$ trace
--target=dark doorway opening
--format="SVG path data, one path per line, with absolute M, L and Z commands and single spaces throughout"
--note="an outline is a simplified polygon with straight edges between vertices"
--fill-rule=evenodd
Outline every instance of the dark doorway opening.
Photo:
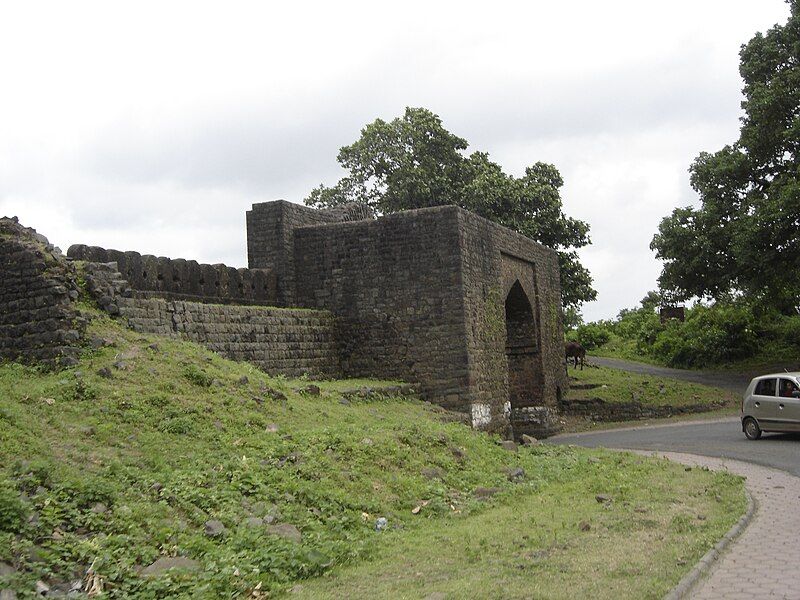
M 531 302 L 517 279 L 508 294 L 505 303 L 506 337 L 506 354 L 508 366 L 509 399 L 512 410 L 518 408 L 541 405 L 543 384 L 541 358 L 539 350 L 537 326 Z

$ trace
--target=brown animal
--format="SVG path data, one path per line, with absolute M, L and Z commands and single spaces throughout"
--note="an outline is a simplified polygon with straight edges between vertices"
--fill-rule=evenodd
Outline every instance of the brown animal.
M 579 360 L 582 371 L 585 360 L 586 351 L 579 342 L 565 342 L 565 357 L 568 361 L 571 357 L 574 361 L 574 368 L 577 368 Z

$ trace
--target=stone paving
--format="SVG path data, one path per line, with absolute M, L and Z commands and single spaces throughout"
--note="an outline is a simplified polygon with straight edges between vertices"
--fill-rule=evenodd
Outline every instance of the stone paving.
M 641 454 L 662 456 L 683 464 L 708 467 L 713 470 L 725 469 L 732 473 L 746 477 L 746 485 L 756 503 L 755 515 L 743 532 L 723 553 L 705 578 L 699 582 L 690 595 L 691 598 L 705 600 L 730 600 L 762 598 L 800 599 L 800 479 L 785 472 L 740 461 L 678 453 L 640 451 Z

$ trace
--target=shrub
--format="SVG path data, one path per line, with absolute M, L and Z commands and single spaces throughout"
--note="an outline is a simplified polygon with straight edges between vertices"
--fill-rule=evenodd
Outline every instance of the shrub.
M 587 350 L 592 350 L 602 346 L 610 340 L 611 336 L 611 332 L 608 326 L 604 322 L 599 322 L 578 326 L 576 333 L 577 341 Z
M 672 321 L 663 326 L 657 333 L 651 347 L 652 354 L 670 366 L 681 367 L 702 367 L 752 357 L 758 350 L 757 326 L 752 311 L 746 306 L 718 304 L 710 307 L 699 305 L 690 310 L 685 323 Z
M 800 316 L 794 316 L 790 317 L 782 316 L 776 320 L 775 325 L 776 339 L 788 346 L 793 346 L 800 347 Z
M 188 364 L 184 369 L 184 377 L 190 382 L 201 387 L 211 387 L 213 380 L 213 378 L 198 367 L 192 364 Z
M 800 347 L 800 316 L 787 316 L 774 312 L 764 312 L 740 300 L 736 300 L 708 305 L 699 304 L 687 310 L 685 322 L 673 321 L 662 324 L 658 314 L 649 306 L 622 310 L 615 321 L 597 324 L 605 326 L 620 338 L 635 342 L 637 352 L 674 367 L 705 367 L 752 357 L 761 352 L 768 353 L 773 348 L 777 351 Z
M 14 486 L 7 479 L 3 478 L 0 481 L 0 532 L 7 532 L 16 533 L 21 529 L 25 521 L 27 511 L 26 506 Z

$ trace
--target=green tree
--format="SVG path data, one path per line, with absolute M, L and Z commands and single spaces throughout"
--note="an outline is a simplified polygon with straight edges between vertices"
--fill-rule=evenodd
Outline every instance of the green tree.
M 700 208 L 679 208 L 663 220 L 650 246 L 665 263 L 659 282 L 660 288 L 678 299 L 697 297 L 721 300 L 742 294 L 757 304 L 788 312 L 797 306 L 800 293 L 800 112 L 800 0 L 789 0 L 790 16 L 786 25 L 776 25 L 764 35 L 758 33 L 740 51 L 740 72 L 744 82 L 742 107 L 745 111 L 738 141 L 713 154 L 701 153 L 691 166 L 691 184 L 700 196 Z
M 507 174 L 483 152 L 466 153 L 467 141 L 447 131 L 438 116 L 423 108 L 406 108 L 404 115 L 389 122 L 378 119 L 364 127 L 357 142 L 339 149 L 338 162 L 349 173 L 332 187 L 321 185 L 313 190 L 305 202 L 316 207 L 330 207 L 354 202 L 366 204 L 379 215 L 417 208 L 455 204 L 514 230 L 558 251 L 561 273 L 563 305 L 577 309 L 581 303 L 597 298 L 589 272 L 580 262 L 575 250 L 590 243 L 587 223 L 564 215 L 560 194 L 564 182 L 554 165 L 537 163 L 527 168 L 522 178 Z

